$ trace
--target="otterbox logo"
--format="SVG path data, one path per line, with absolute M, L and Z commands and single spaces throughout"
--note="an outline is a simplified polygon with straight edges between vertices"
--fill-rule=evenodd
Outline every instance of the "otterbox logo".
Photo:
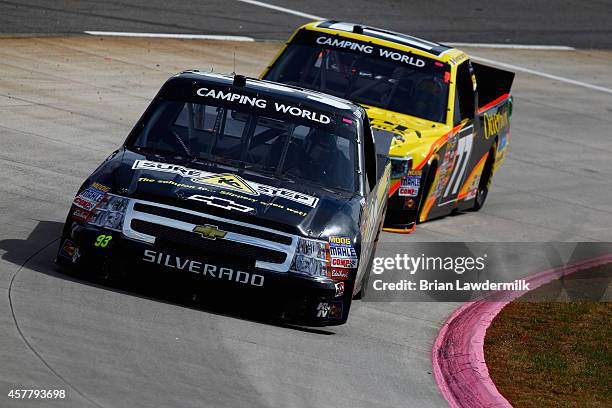
M 243 179 L 236 175 L 230 174 L 221 174 L 200 178 L 192 179 L 193 182 L 215 186 L 239 191 L 249 194 L 256 194 L 255 190 L 248 185 Z
M 219 229 L 218 227 L 211 225 L 206 225 L 202 226 L 198 226 L 194 227 L 193 232 L 199 234 L 204 238 L 214 240 L 217 238 L 223 238 L 226 236 L 227 232 Z
M 484 135 L 485 139 L 489 139 L 492 136 L 498 134 L 502 130 L 509 126 L 509 121 L 508 112 L 504 112 L 503 114 L 497 113 L 493 114 L 485 113 L 483 118 L 484 124 Z

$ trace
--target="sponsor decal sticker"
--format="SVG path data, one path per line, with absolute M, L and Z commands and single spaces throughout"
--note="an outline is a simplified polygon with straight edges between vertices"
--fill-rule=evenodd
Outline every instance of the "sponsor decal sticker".
M 477 195 L 479 183 L 481 178 L 481 174 L 476 174 L 472 179 L 470 184 L 468 188 L 468 191 L 465 197 L 465 201 L 472 199 Z
M 86 222 L 92 214 L 92 212 L 91 211 L 87 211 L 79 207 L 75 208 L 75 209 L 72 214 L 72 218 L 79 221 Z
M 418 194 L 418 189 L 407 187 L 400 187 L 398 190 L 398 195 L 401 197 L 416 197 Z
M 110 191 L 110 188 L 97 182 L 95 182 L 91 184 L 91 187 L 104 192 L 107 193 Z
M 425 66 L 425 61 L 415 56 L 391 50 L 372 46 L 366 43 L 361 43 L 338 37 L 319 36 L 315 41 L 318 45 L 324 45 L 336 48 L 348 49 L 370 55 L 373 55 L 381 58 L 390 59 L 394 61 L 421 68 Z
M 332 268 L 330 272 L 330 277 L 334 280 L 347 280 L 349 277 L 349 271 L 346 269 L 342 269 Z
M 324 124 L 328 124 L 331 122 L 331 118 L 329 116 L 299 107 L 276 102 L 275 101 L 274 105 L 276 112 L 289 113 L 290 115 L 307 119 Z
M 339 268 L 357 268 L 358 263 L 356 258 L 349 259 L 339 258 L 331 258 L 330 263 L 332 267 Z
M 330 256 L 336 258 L 343 258 L 352 259 L 357 257 L 356 253 L 353 247 L 346 247 L 330 246 L 329 250 L 330 252 Z
M 336 37 L 331 37 L 321 36 L 315 39 L 317 44 L 322 45 L 326 45 L 338 48 L 351 49 L 349 50 L 357 51 L 368 54 L 372 54 L 374 50 L 373 46 L 344 39 Z
M 183 189 L 187 189 L 200 191 L 204 191 L 208 193 L 216 192 L 220 195 L 231 197 L 239 200 L 243 200 L 254 204 L 258 203 L 268 207 L 272 207 L 280 209 L 302 217 L 308 216 L 308 212 L 296 209 L 277 202 L 269 202 L 264 200 L 260 200 L 254 197 L 226 190 L 214 191 L 204 186 L 181 183 L 176 182 L 172 180 L 154 179 L 143 177 L 139 177 L 138 182 L 141 183 L 166 184 Z M 232 206 L 228 209 L 245 209 L 242 207 L 237 207 L 241 205 L 237 203 L 233 205 L 227 201 L 223 201 L 223 206 Z M 208 196 L 202 196 L 205 198 L 198 197 L 192 199 L 203 201 L 208 205 Z M 213 203 L 219 204 L 222 202 L 214 200 Z
M 60 250 L 59 255 L 69 259 L 73 262 L 71 263 L 76 263 L 80 257 L 80 253 L 79 248 L 75 246 L 74 242 L 68 239 L 66 239 L 63 244 Z
M 331 236 L 329 239 L 330 246 L 352 247 L 352 243 L 350 238 L 349 237 L 345 237 Z
M 224 100 L 244 105 L 249 105 L 252 107 L 257 107 L 263 109 L 267 108 L 267 100 L 258 98 L 253 96 L 249 96 L 231 92 L 224 92 L 220 90 L 211 89 L 205 88 L 200 88 L 195 92 L 198 96 L 210 98 L 220 100 Z
M 93 183 L 92 185 L 84 190 L 74 199 L 73 203 L 74 205 L 87 211 L 93 210 L 106 196 L 109 188 L 98 183 Z M 101 187 L 101 189 L 96 187 Z
M 248 105 L 261 109 L 269 109 L 270 105 L 275 112 L 286 114 L 316 122 L 323 124 L 330 124 L 331 118 L 324 114 L 303 108 L 303 107 L 291 105 L 284 103 L 276 102 L 269 104 L 268 100 L 242 94 L 206 88 L 200 88 L 195 92 L 198 96 L 220 100 L 224 100 L 231 103 L 235 103 L 244 105 Z
M 402 178 L 398 194 L 403 197 L 417 197 L 420 187 L 420 183 L 421 179 L 420 170 L 418 172 L 411 170 L 406 177 Z
M 74 205 L 87 211 L 91 211 L 92 210 L 96 207 L 98 203 L 96 202 L 92 202 L 88 200 L 86 200 L 79 196 L 78 196 L 74 199 L 73 203 Z
M 484 135 L 485 139 L 489 139 L 492 136 L 497 134 L 508 126 L 509 124 L 508 112 L 507 111 L 503 113 L 498 113 L 492 114 L 485 112 L 483 117 L 484 125 Z
M 183 177 L 190 178 L 193 183 L 217 187 L 228 190 L 238 191 L 245 194 L 255 196 L 264 195 L 274 197 L 280 197 L 313 208 L 318 204 L 318 198 L 304 194 L 291 190 L 274 187 L 242 179 L 241 177 L 231 174 L 222 174 L 212 173 L 200 170 L 187 168 L 179 165 L 142 160 L 136 160 L 131 168 L 138 170 L 147 170 L 177 174 Z M 141 178 L 141 180 L 150 180 L 152 179 Z
M 420 177 L 418 176 L 408 176 L 401 180 L 401 185 L 407 187 L 412 187 L 418 189 L 420 186 Z
M 320 302 L 317 307 L 317 311 L 316 318 L 321 318 L 342 319 L 343 302 Z
M 82 199 L 97 203 L 103 200 L 106 195 L 106 193 L 93 187 L 89 187 L 81 192 L 79 195 Z
M 356 268 L 358 264 L 358 260 L 356 252 L 352 246 L 351 239 L 347 237 L 331 236 L 329 239 L 330 266 L 333 268 L 332 271 L 336 268 Z M 332 276 L 333 278 L 333 271 Z
M 345 286 L 344 282 L 338 282 L 336 283 L 335 284 L 335 297 L 340 297 L 344 295 Z
M 463 53 L 459 55 L 448 60 L 453 64 L 455 64 L 457 65 L 467 59 L 467 55 Z
M 198 178 L 192 178 L 191 181 L 195 183 L 215 186 L 217 187 L 235 190 L 248 194 L 257 195 L 257 192 L 247 184 L 247 182 L 240 177 L 236 175 L 232 174 L 219 174 L 206 177 Z
M 133 164 L 132 169 L 137 170 L 148 170 L 160 172 L 165 172 L 169 173 L 178 174 L 184 177 L 205 177 L 214 174 L 200 170 L 187 168 L 179 165 L 143 160 L 136 160 Z

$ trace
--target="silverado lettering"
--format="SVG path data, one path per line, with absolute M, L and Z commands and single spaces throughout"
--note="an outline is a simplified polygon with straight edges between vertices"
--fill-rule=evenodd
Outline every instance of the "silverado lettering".
M 215 265 L 187 259 L 183 259 L 179 257 L 152 250 L 145 250 L 142 259 L 144 262 L 153 263 L 171 269 L 186 271 L 207 277 L 236 282 L 236 283 L 245 284 L 258 287 L 263 287 L 265 279 L 263 275 L 253 274 L 246 272 L 225 267 L 219 267 Z

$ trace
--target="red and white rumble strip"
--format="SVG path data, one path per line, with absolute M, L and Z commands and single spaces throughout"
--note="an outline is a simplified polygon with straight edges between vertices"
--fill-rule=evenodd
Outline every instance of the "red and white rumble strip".
M 432 361 L 434 378 L 442 394 L 452 408 L 503 407 L 511 407 L 510 403 L 499 393 L 489 375 L 484 356 L 484 340 L 487 329 L 495 317 L 507 304 L 525 293 L 523 290 L 514 292 L 504 292 L 503 297 L 497 292 L 483 299 L 466 303 L 454 311 L 442 327 L 434 343 L 432 350 Z M 612 262 L 612 253 L 599 257 L 540 272 L 526 279 L 532 290 L 551 281 L 578 271 Z

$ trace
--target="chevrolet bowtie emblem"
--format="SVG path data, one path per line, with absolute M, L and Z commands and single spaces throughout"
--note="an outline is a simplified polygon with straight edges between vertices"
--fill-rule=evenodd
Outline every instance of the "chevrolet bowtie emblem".
M 193 232 L 199 234 L 204 238 L 214 240 L 218 238 L 223 238 L 226 236 L 227 232 L 219 229 L 218 227 L 211 225 L 205 225 L 199 226 L 194 227 Z

